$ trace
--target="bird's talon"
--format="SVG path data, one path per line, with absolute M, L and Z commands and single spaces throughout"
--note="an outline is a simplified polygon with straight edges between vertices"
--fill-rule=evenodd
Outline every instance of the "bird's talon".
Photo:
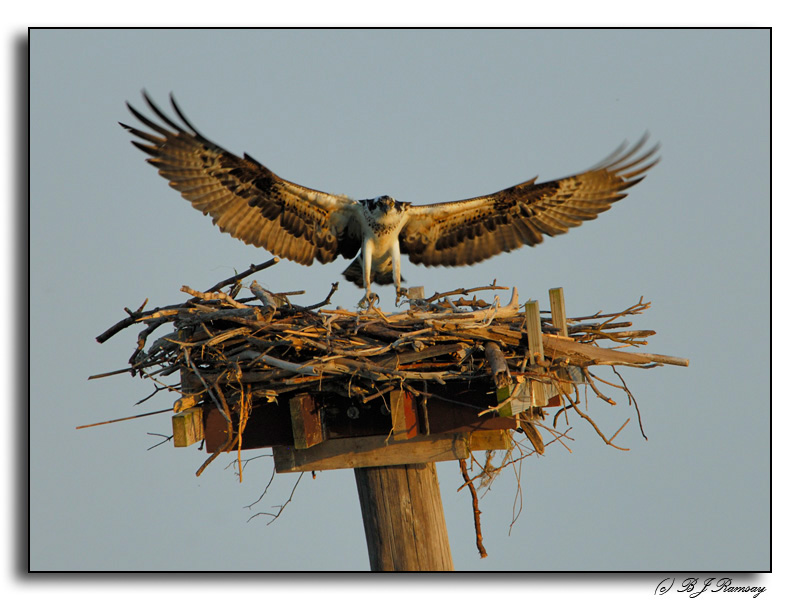
M 369 291 L 359 302 L 358 305 L 359 308 L 366 309 L 371 308 L 380 303 L 380 299 L 378 295 Z
M 407 288 L 400 287 L 396 289 L 396 300 L 395 305 L 398 306 L 403 302 L 403 299 L 408 297 L 408 292 Z

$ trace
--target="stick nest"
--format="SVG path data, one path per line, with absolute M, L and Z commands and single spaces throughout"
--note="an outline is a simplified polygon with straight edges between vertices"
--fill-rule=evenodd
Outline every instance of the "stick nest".
M 648 368 L 662 364 L 689 364 L 685 360 L 660 355 L 602 350 L 610 343 L 617 349 L 644 345 L 655 331 L 635 330 L 626 318 L 641 313 L 650 306 L 641 299 L 623 311 L 568 318 L 568 337 L 556 329 L 547 313 L 541 317 L 545 355 L 530 357 L 524 309 L 520 309 L 516 287 L 504 306 L 496 295 L 491 303 L 476 297 L 475 293 L 508 290 L 495 284 L 434 294 L 426 299 L 410 300 L 407 310 L 389 315 L 375 307 L 360 312 L 328 307 L 337 284 L 321 303 L 304 307 L 290 301 L 297 292 L 272 293 L 253 281 L 243 288 L 244 278 L 277 262 L 274 258 L 200 293 L 184 285 L 182 291 L 191 297 L 184 303 L 145 311 L 143 305 L 97 338 L 102 343 L 129 325 L 144 324 L 128 368 L 94 377 L 126 372 L 156 381 L 156 391 L 166 389 L 181 392 L 182 398 L 173 405 L 176 413 L 199 402 L 213 401 L 221 411 L 244 413 L 255 404 L 305 392 L 324 392 L 342 399 L 343 407 L 387 397 L 390 391 L 401 388 L 417 396 L 443 398 L 427 392 L 428 383 L 487 381 L 513 386 L 532 381 L 548 384 L 562 399 L 549 427 L 542 421 L 546 413 L 539 407 L 525 412 L 521 429 L 541 454 L 544 444 L 534 424 L 551 432 L 554 442 L 565 437 L 555 431 L 560 415 L 570 409 L 589 421 L 605 442 L 613 446 L 613 439 L 605 436 L 579 405 L 581 386 L 610 405 L 616 402 L 600 390 L 600 383 L 623 390 L 634 407 L 636 402 L 619 374 L 617 384 L 596 377 L 587 370 L 592 365 L 623 365 Z M 178 372 L 194 374 L 203 386 L 199 389 L 160 383 L 166 376 Z M 146 346 L 153 333 L 162 325 L 172 325 L 171 331 Z M 504 405 L 488 395 L 484 413 L 499 410 Z M 499 348 L 502 366 L 490 361 Z M 238 399 L 222 392 L 226 389 L 239 390 Z M 240 297 L 249 288 L 251 297 Z M 571 379 L 586 385 L 570 385 Z

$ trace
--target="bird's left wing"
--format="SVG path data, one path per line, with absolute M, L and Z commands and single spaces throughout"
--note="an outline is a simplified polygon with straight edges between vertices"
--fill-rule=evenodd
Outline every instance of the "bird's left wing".
M 148 160 L 195 208 L 212 217 L 215 224 L 223 231 L 247 243 L 264 248 L 277 255 L 309 266 L 315 259 L 322 263 L 331 262 L 340 254 L 348 258 L 355 256 L 361 246 L 361 232 L 355 217 L 358 203 L 351 199 L 310 189 L 283 179 L 245 153 L 243 157 L 236 156 L 202 136 L 188 121 L 171 97 L 172 106 L 184 125 L 179 125 L 168 117 L 144 94 L 146 102 L 164 124 L 158 123 L 146 117 L 129 105 L 132 114 L 155 133 L 145 132 L 121 123 L 128 131 L 147 142 L 133 141 L 134 145 L 152 157 Z
M 643 179 L 644 173 L 659 160 L 653 158 L 658 146 L 643 152 L 646 136 L 631 148 L 624 145 L 595 167 L 577 175 L 538 184 L 536 178 L 493 194 L 467 200 L 409 207 L 409 219 L 400 236 L 401 251 L 415 264 L 453 266 L 474 264 L 501 253 L 510 251 L 525 245 L 532 246 L 542 242 L 544 234 L 551 236 L 562 234 L 610 208 L 612 203 L 626 196 L 623 191 Z

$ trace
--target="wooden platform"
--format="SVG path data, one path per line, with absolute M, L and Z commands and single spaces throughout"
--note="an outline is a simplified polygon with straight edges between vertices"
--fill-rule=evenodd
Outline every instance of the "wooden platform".
M 287 446 L 274 446 L 273 453 L 277 473 L 396 465 L 465 459 L 469 458 L 470 451 L 493 450 L 504 450 L 511 447 L 510 433 L 502 430 L 452 434 L 436 434 L 428 436 L 419 436 L 410 440 L 397 440 L 389 436 L 373 436 L 330 440 L 307 449 L 297 449 Z

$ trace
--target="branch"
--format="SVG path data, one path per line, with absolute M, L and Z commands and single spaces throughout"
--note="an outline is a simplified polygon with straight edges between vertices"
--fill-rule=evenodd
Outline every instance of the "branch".
M 280 258 L 279 257 L 275 257 L 267 261 L 258 265 L 251 265 L 250 268 L 239 274 L 233 276 L 218 283 L 205 291 L 207 292 L 214 292 L 219 290 L 226 285 L 235 283 L 250 275 L 270 267 L 279 262 Z
M 593 420 L 586 414 L 579 409 L 569 394 L 563 394 L 571 404 L 571 408 L 573 408 L 577 414 L 590 423 L 597 433 L 603 440 L 606 444 L 623 451 L 629 451 L 629 449 L 618 446 L 608 439 L 605 436 Z
M 301 479 L 304 473 L 301 472 L 291 492 L 289 497 L 286 502 L 278 506 L 279 509 L 277 513 L 259 512 L 249 518 L 248 522 L 254 518 L 263 515 L 272 516 L 273 518 L 265 525 L 268 526 L 274 522 L 281 514 L 286 507 L 291 501 Z
M 497 290 L 508 290 L 508 287 L 500 286 L 496 285 L 496 282 L 489 285 L 466 289 L 467 288 L 460 288 L 446 292 L 440 293 L 436 293 L 424 301 L 428 303 L 432 303 L 444 297 L 452 295 L 468 295 L 478 291 Z
M 187 306 L 188 303 L 173 305 L 161 308 L 157 308 L 150 311 L 142 311 L 146 301 L 144 302 L 137 311 L 131 311 L 127 309 L 128 317 L 120 321 L 96 337 L 96 342 L 103 343 L 124 329 L 134 324 L 143 317 L 154 314 L 162 310 L 181 308 Z M 205 291 L 208 293 L 217 291 L 226 285 L 236 282 L 252 274 L 272 266 L 280 260 L 277 256 L 274 258 L 258 265 L 253 265 L 248 269 L 241 273 L 220 282 Z
M 472 482 L 467 472 L 466 465 L 466 461 L 460 458 L 459 462 L 463 479 L 468 486 L 472 497 L 473 505 L 473 512 L 476 535 L 476 544 L 481 558 L 485 558 L 488 554 L 485 549 L 482 542 L 482 537 L 480 521 L 480 511 L 478 507 L 478 500 L 476 491 Z
M 122 418 L 115 419 L 103 422 L 94 423 L 85 425 L 77 426 L 76 429 L 80 429 L 93 427 L 108 424 L 120 422 L 164 413 L 169 412 L 174 412 L 172 408 L 165 409 L 151 412 Z

